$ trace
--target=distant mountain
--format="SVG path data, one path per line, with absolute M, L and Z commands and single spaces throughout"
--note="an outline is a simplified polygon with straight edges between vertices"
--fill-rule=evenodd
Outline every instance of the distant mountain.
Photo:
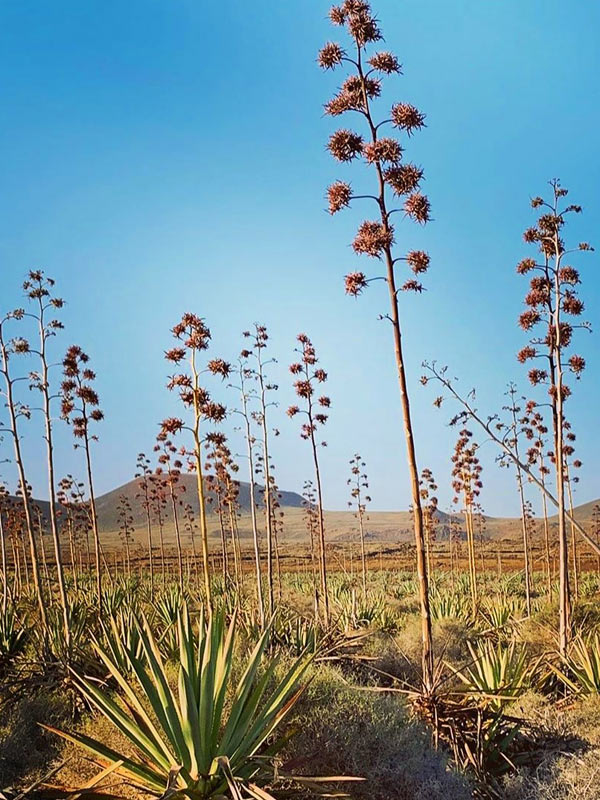
M 596 506 L 600 507 L 600 499 L 582 504 L 574 508 L 574 518 L 580 523 L 590 522 L 592 520 L 594 509 Z M 557 520 L 557 515 L 554 515 L 550 518 L 553 522 Z
M 102 531 L 116 531 L 119 527 L 119 501 L 122 496 L 126 497 L 130 504 L 134 527 L 143 527 L 146 522 L 146 516 L 139 496 L 140 490 L 139 481 L 133 480 L 96 498 L 96 505 L 99 522 L 99 526 Z M 185 489 L 177 495 L 183 504 L 189 503 L 192 507 L 196 516 L 199 512 L 199 505 L 195 475 L 183 473 L 180 477 L 179 486 Z M 285 508 L 302 508 L 303 498 L 294 492 L 280 490 L 280 505 Z M 246 482 L 239 482 L 239 503 L 243 512 L 250 512 L 250 485 Z M 33 499 L 33 504 L 40 509 L 43 521 L 46 527 L 49 519 L 49 505 L 48 501 Z M 172 511 L 170 497 L 167 492 L 167 502 L 164 512 L 164 520 L 167 525 L 172 521 Z M 263 494 L 263 486 L 256 484 L 256 495 L 257 503 L 261 502 Z M 11 502 L 21 505 L 21 498 L 11 497 Z M 211 499 L 211 492 L 207 492 L 207 497 Z M 210 501 L 207 509 L 212 510 Z
M 133 480 L 97 498 L 96 504 L 101 530 L 115 531 L 119 526 L 119 514 L 118 504 L 121 497 L 126 496 L 130 504 L 135 527 L 142 527 L 146 520 L 145 512 L 141 503 L 139 481 Z M 195 475 L 189 474 L 181 474 L 179 484 L 184 490 L 178 496 L 183 504 L 189 503 L 192 507 L 196 516 L 199 512 L 199 505 Z M 302 498 L 298 493 L 287 491 L 279 491 L 281 507 L 302 508 Z M 239 482 L 239 501 L 242 511 L 250 512 L 250 484 L 246 482 Z M 167 502 L 164 512 L 166 524 L 172 521 L 172 511 L 170 497 L 167 492 Z M 261 501 L 263 494 L 263 487 L 257 484 L 256 489 L 257 502 Z M 211 499 L 211 492 L 206 494 Z M 209 511 L 212 506 L 209 502 Z
M 130 503 L 135 528 L 143 529 L 147 520 L 139 496 L 140 489 L 138 480 L 133 480 L 97 498 L 97 507 L 101 532 L 116 532 L 119 528 L 119 499 L 123 494 Z M 413 536 L 412 519 L 409 511 L 369 512 L 365 527 L 367 541 L 411 541 Z M 303 499 L 298 493 L 290 491 L 280 491 L 282 509 L 287 510 L 285 521 L 285 536 L 300 540 L 307 537 L 302 512 Z M 352 511 L 326 512 L 327 539 L 341 541 L 358 536 L 356 520 Z M 485 538 L 493 540 L 512 539 L 521 536 L 520 520 L 516 518 L 485 517 Z M 180 495 L 181 503 L 190 503 L 196 516 L 199 511 L 195 474 L 182 474 L 179 485 L 186 488 Z M 250 508 L 250 488 L 248 482 L 239 482 L 239 501 L 244 517 L 240 529 L 242 537 L 251 536 L 249 516 Z M 438 521 L 436 536 L 438 541 L 447 540 L 450 532 L 450 516 L 439 509 L 436 513 Z M 584 525 L 591 522 L 594 505 L 600 504 L 599 500 L 582 504 L 574 509 L 576 519 Z M 44 526 L 48 528 L 49 505 L 47 501 L 33 500 L 34 505 L 40 509 Z M 164 522 L 167 529 L 172 527 L 171 499 L 167 496 L 167 504 L 164 510 Z M 218 528 L 217 520 L 213 517 L 210 526 L 215 536 Z M 262 501 L 263 486 L 257 486 L 257 502 Z M 541 521 L 538 517 L 536 536 L 541 530 Z M 460 527 L 464 538 L 464 524 L 461 514 Z M 553 528 L 556 523 L 556 515 L 549 519 Z M 20 505 L 21 499 L 12 497 L 11 501 Z M 209 512 L 212 504 L 208 503 Z

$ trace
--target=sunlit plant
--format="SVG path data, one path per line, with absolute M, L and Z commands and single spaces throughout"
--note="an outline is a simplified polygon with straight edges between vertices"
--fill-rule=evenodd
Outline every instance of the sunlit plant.
M 338 6 L 333 6 L 329 14 L 332 24 L 346 30 L 350 43 L 350 50 L 335 42 L 328 42 L 319 53 L 318 64 L 325 70 L 347 67 L 349 72 L 337 94 L 325 104 L 325 113 L 335 118 L 347 114 L 360 117 L 365 133 L 347 128 L 339 128 L 329 138 L 328 149 L 335 160 L 343 164 L 361 159 L 373 173 L 374 189 L 355 190 L 348 181 L 337 180 L 327 188 L 330 214 L 335 214 L 360 198 L 374 204 L 377 218 L 364 220 L 359 226 L 353 244 L 354 253 L 379 260 L 384 266 L 383 275 L 368 276 L 362 271 L 349 272 L 345 277 L 346 292 L 355 298 L 375 280 L 383 280 L 388 288 L 389 312 L 382 317 L 391 323 L 410 478 L 422 621 L 423 661 L 423 681 L 427 688 L 433 684 L 433 648 L 429 602 L 424 523 L 419 488 L 419 479 L 401 326 L 399 297 L 404 292 L 419 293 L 423 291 L 422 278 L 429 268 L 430 258 L 427 252 L 420 250 L 397 251 L 397 226 L 392 223 L 392 214 L 397 212 L 421 225 L 427 223 L 431 216 L 429 199 L 419 188 L 423 178 L 423 168 L 404 160 L 404 146 L 398 138 L 387 134 L 388 125 L 407 139 L 425 126 L 425 115 L 411 103 L 397 102 L 378 121 L 374 112 L 375 101 L 381 96 L 383 78 L 401 73 L 401 64 L 392 52 L 374 49 L 384 39 L 377 20 L 366 0 L 345 0 Z M 403 278 L 399 272 L 404 266 L 408 270 Z
M 3 380 L 3 385 L 0 389 L 0 395 L 7 410 L 9 420 L 7 425 L 0 421 L 0 435 L 7 433 L 12 441 L 15 461 L 20 487 L 27 487 L 27 483 L 22 449 L 20 428 L 22 421 L 31 418 L 31 408 L 17 397 L 15 390 L 17 381 L 22 377 L 14 375 L 11 364 L 14 357 L 29 352 L 29 342 L 21 336 L 10 337 L 8 331 L 9 326 L 22 320 L 25 313 L 23 309 L 14 309 L 0 319 L 0 374 Z M 46 600 L 41 582 L 37 542 L 34 525 L 34 518 L 29 494 L 26 490 L 21 492 L 24 518 L 26 529 L 36 598 L 43 632 L 47 627 Z
M 63 360 L 63 374 L 61 408 L 62 417 L 71 425 L 75 441 L 75 447 L 82 447 L 85 457 L 91 524 L 94 542 L 96 589 L 99 613 L 102 614 L 102 567 L 101 560 L 102 554 L 93 478 L 91 451 L 91 443 L 97 441 L 98 437 L 92 433 L 91 424 L 104 420 L 104 415 L 99 406 L 99 397 L 93 385 L 97 375 L 89 366 L 89 357 L 77 344 L 69 347 Z
M 215 613 L 194 625 L 185 606 L 177 616 L 177 635 L 179 648 L 177 689 L 172 688 L 156 639 L 147 623 L 137 623 L 142 655 L 129 643 L 116 655 L 113 648 L 94 643 L 96 655 L 124 697 L 124 704 L 115 701 L 108 692 L 84 677 L 75 676 L 82 695 L 134 746 L 137 756 L 116 751 L 111 745 L 78 732 L 55 732 L 85 748 L 96 757 L 112 765 L 136 787 L 161 797 L 179 795 L 197 799 L 247 796 L 261 800 L 271 796 L 259 787 L 274 780 L 273 756 L 277 751 L 279 742 L 271 740 L 301 695 L 303 678 L 311 659 L 302 655 L 280 677 L 276 673 L 278 658 L 269 659 L 263 666 L 269 631 L 263 634 L 243 664 L 239 679 L 233 676 L 236 617 L 227 625 L 223 614 Z M 124 657 L 130 668 L 125 671 L 119 662 Z
M 452 459 L 452 487 L 455 493 L 453 502 L 457 504 L 461 497 L 463 501 L 467 541 L 470 584 L 473 618 L 476 614 L 478 603 L 477 572 L 475 555 L 474 508 L 476 499 L 479 495 L 482 485 L 481 476 L 482 466 L 477 455 L 478 445 L 472 439 L 473 433 L 464 427 L 459 433 Z
M 367 503 L 371 502 L 371 498 L 366 491 L 369 488 L 368 479 L 365 469 L 366 465 L 361 456 L 357 452 L 350 461 L 350 476 L 346 482 L 350 489 L 351 500 L 347 503 L 353 510 L 359 526 L 359 533 L 361 552 L 361 569 L 363 596 L 366 597 L 367 587 L 367 564 L 365 546 L 365 525 L 366 509 Z
M 536 247 L 536 255 L 525 258 L 517 265 L 519 275 L 531 275 L 528 292 L 525 298 L 526 308 L 519 317 L 520 327 L 531 336 L 529 342 L 519 353 L 518 360 L 522 363 L 541 360 L 541 365 L 532 367 L 528 374 L 532 385 L 547 385 L 552 419 L 556 478 L 556 493 L 558 505 L 559 575 L 559 638 L 561 654 L 565 655 L 571 632 L 571 595 L 569 581 L 569 560 L 565 510 L 565 466 L 563 457 L 564 437 L 564 403 L 572 392 L 565 380 L 565 373 L 571 373 L 578 380 L 585 368 L 585 358 L 572 350 L 572 340 L 575 329 L 588 327 L 587 323 L 578 321 L 585 307 L 579 296 L 580 272 L 568 262 L 576 252 L 593 250 L 586 241 L 569 250 L 564 241 L 564 228 L 569 215 L 581 213 L 581 206 L 566 203 L 567 190 L 556 180 L 552 180 L 550 200 L 537 196 L 531 202 L 532 207 L 540 212 L 535 225 L 525 230 L 524 241 Z
M 187 372 L 176 373 L 169 378 L 168 387 L 171 391 L 176 391 L 185 409 L 191 411 L 192 419 L 188 426 L 181 418 L 173 417 L 163 420 L 161 428 L 164 434 L 170 436 L 186 431 L 192 434 L 193 448 L 185 453 L 191 458 L 196 472 L 199 507 L 204 586 L 207 601 L 210 608 L 212 596 L 210 573 L 207 516 L 205 492 L 203 477 L 203 454 L 202 450 L 203 432 L 202 428 L 205 423 L 219 423 L 226 417 L 226 408 L 220 403 L 213 401 L 207 389 L 200 385 L 201 373 L 206 372 L 226 378 L 230 372 L 230 365 L 221 359 L 209 359 L 204 368 L 200 363 L 200 357 L 208 349 L 211 337 L 210 331 L 203 319 L 189 312 L 183 315 L 179 323 L 174 326 L 172 333 L 178 344 L 165 353 L 165 358 L 172 364 L 179 365 L 187 360 L 189 368 Z
M 318 429 L 327 422 L 328 416 L 325 412 L 331 405 L 330 397 L 323 395 L 316 397 L 315 390 L 327 380 L 327 372 L 317 365 L 318 360 L 314 346 L 306 334 L 300 333 L 297 338 L 300 347 L 295 349 L 301 359 L 291 364 L 290 371 L 296 378 L 294 385 L 295 391 L 303 406 L 295 405 L 290 406 L 287 411 L 288 416 L 293 418 L 300 414 L 306 419 L 301 426 L 301 438 L 309 442 L 311 446 L 315 476 L 316 504 L 318 516 L 318 537 L 320 588 L 323 621 L 327 627 L 329 623 L 329 600 L 327 582 L 326 546 L 321 474 L 318 453 L 319 445 L 326 446 L 325 442 L 318 442 L 316 436 Z

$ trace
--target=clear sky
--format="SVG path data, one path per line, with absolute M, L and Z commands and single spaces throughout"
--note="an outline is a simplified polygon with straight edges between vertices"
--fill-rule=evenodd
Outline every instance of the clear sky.
M 389 325 L 376 317 L 387 310 L 384 286 L 377 283 L 356 301 L 343 295 L 343 274 L 376 265 L 354 256 L 349 244 L 365 210 L 358 207 L 332 218 L 325 211 L 325 185 L 352 173 L 335 166 L 323 147 L 334 125 L 321 108 L 342 78 L 319 71 L 314 58 L 322 43 L 340 34 L 327 22 L 328 3 L 317 0 L 204 0 L 53 0 L 7 0 L 0 5 L 0 261 L 2 309 L 22 304 L 20 282 L 27 269 L 40 266 L 53 276 L 68 303 L 63 315 L 67 330 L 54 343 L 56 356 L 75 341 L 92 356 L 106 418 L 94 453 L 98 490 L 108 490 L 131 478 L 138 450 L 151 451 L 158 421 L 175 410 L 164 384 L 169 369 L 161 354 L 171 343 L 169 329 L 186 309 L 205 317 L 213 332 L 213 355 L 233 359 L 243 344 L 239 333 L 257 320 L 269 326 L 280 404 L 271 421 L 283 431 L 273 448 L 280 486 L 297 491 L 312 473 L 308 449 L 284 411 L 293 398 L 288 367 L 298 331 L 309 333 L 327 370 L 332 405 L 323 464 L 326 506 L 345 508 L 347 461 L 357 449 L 368 463 L 374 509 L 407 508 L 409 491 Z M 449 461 L 455 433 L 445 427 L 450 409 L 432 409 L 433 390 L 419 386 L 420 362 L 427 358 L 450 364 L 464 387 L 478 386 L 480 409 L 499 409 L 507 381 L 514 378 L 525 392 L 525 371 L 513 357 L 526 340 L 516 324 L 526 286 L 513 267 L 527 253 L 520 236 L 532 219 L 528 198 L 544 191 L 547 180 L 558 175 L 585 210 L 571 234 L 600 246 L 598 130 L 600 126 L 600 5 L 589 0 L 455 0 L 374 0 L 387 43 L 404 64 L 404 76 L 389 81 L 382 107 L 399 100 L 415 103 L 427 114 L 428 127 L 409 141 L 406 157 L 424 166 L 434 220 L 425 230 L 404 222 L 397 233 L 406 249 L 428 248 L 432 263 L 425 295 L 401 297 L 419 464 L 434 469 L 443 508 L 451 498 Z M 597 411 L 598 335 L 578 334 L 589 365 L 568 406 L 584 465 L 575 499 L 580 503 L 600 496 Z M 485 446 L 482 503 L 491 515 L 517 512 L 514 478 L 494 464 L 495 450 Z M 598 327 L 600 296 L 597 253 L 581 260 L 587 316 Z M 39 421 L 27 426 L 27 471 L 38 495 L 45 495 Z M 83 474 L 80 454 L 73 452 L 69 432 L 59 425 L 58 472 Z

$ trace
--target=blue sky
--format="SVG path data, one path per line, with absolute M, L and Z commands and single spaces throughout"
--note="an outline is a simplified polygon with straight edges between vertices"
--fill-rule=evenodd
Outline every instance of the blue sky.
M 325 211 L 324 187 L 335 178 L 353 177 L 356 187 L 369 176 L 335 166 L 323 147 L 334 125 L 321 110 L 342 76 L 321 73 L 314 60 L 322 43 L 339 35 L 326 18 L 329 4 L 319 1 L 151 0 L 120 2 L 9 0 L 0 7 L 0 155 L 3 190 L 0 196 L 0 264 L 3 310 L 21 304 L 20 281 L 28 268 L 41 267 L 54 277 L 68 304 L 63 315 L 67 330 L 55 343 L 57 358 L 69 343 L 79 342 L 92 356 L 106 417 L 94 455 L 98 490 L 107 490 L 132 477 L 137 451 L 151 449 L 159 420 L 176 409 L 164 386 L 168 368 L 161 355 L 170 344 L 169 329 L 185 309 L 205 317 L 213 332 L 213 354 L 232 359 L 242 345 L 241 332 L 256 320 L 269 326 L 280 404 L 271 421 L 282 431 L 274 450 L 280 486 L 298 490 L 312 471 L 308 449 L 283 411 L 294 397 L 287 371 L 298 331 L 310 334 L 328 373 L 332 406 L 323 461 L 326 506 L 345 508 L 347 461 L 358 449 L 367 462 L 376 509 L 405 508 L 410 500 L 389 326 L 376 317 L 387 309 L 384 286 L 377 283 L 355 302 L 344 295 L 342 277 L 348 270 L 376 268 L 353 255 L 349 246 L 356 226 L 369 211 L 359 206 L 332 219 Z M 502 1 L 378 0 L 374 5 L 389 47 L 404 64 L 404 76 L 389 81 L 381 108 L 399 100 L 415 103 L 427 114 L 428 127 L 409 141 L 405 157 L 423 165 L 435 220 L 424 229 L 403 222 L 397 236 L 406 249 L 427 248 L 432 262 L 425 295 L 401 297 L 419 464 L 434 469 L 443 508 L 451 498 L 449 461 L 455 433 L 446 427 L 448 411 L 432 409 L 433 392 L 418 385 L 423 358 L 448 363 L 465 388 L 477 385 L 480 409 L 499 409 L 508 379 L 527 391 L 525 372 L 513 355 L 526 341 L 516 324 L 526 286 L 513 267 L 527 252 L 520 235 L 533 219 L 527 202 L 557 175 L 586 211 L 572 228 L 573 241 L 597 239 L 600 220 L 598 130 L 600 124 L 598 31 L 600 6 L 587 0 L 506 0 Z M 581 332 L 579 349 L 590 365 L 568 404 L 584 466 L 576 495 L 578 503 L 600 496 L 595 390 L 600 372 L 595 337 Z M 483 505 L 491 515 L 516 512 L 514 478 L 494 464 L 495 450 L 485 445 Z M 39 419 L 26 428 L 27 469 L 38 495 L 45 494 Z M 596 324 L 600 313 L 600 282 L 594 253 L 581 262 L 588 319 Z M 58 427 L 58 472 L 83 474 L 83 465 L 62 425 Z

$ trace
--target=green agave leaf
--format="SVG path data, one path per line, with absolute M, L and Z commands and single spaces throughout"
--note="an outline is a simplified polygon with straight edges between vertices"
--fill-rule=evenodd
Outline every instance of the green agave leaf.
M 153 747 L 162 752 L 164 765 L 167 766 L 173 763 L 173 756 L 155 726 L 128 680 L 122 675 L 118 665 L 112 662 L 107 653 L 99 644 L 95 643 L 94 648 L 114 679 L 122 690 L 126 698 L 136 711 L 139 730 L 140 734 L 153 743 Z M 143 664 L 132 655 L 128 657 L 135 674 L 143 672 Z M 83 681 L 75 674 L 76 680 Z M 97 696 L 102 695 L 98 691 Z
M 122 772 L 143 782 L 140 788 L 149 788 L 163 792 L 165 783 L 164 776 L 139 763 L 132 760 L 96 740 L 81 733 L 69 733 L 47 725 L 42 725 L 43 728 L 71 742 L 82 746 L 98 758 L 108 760 L 112 765 L 121 763 L 116 772 Z
M 167 771 L 174 761 L 165 757 L 163 753 L 135 722 L 130 719 L 112 698 L 102 693 L 97 687 L 81 678 L 75 678 L 80 690 L 99 711 L 150 759 Z

